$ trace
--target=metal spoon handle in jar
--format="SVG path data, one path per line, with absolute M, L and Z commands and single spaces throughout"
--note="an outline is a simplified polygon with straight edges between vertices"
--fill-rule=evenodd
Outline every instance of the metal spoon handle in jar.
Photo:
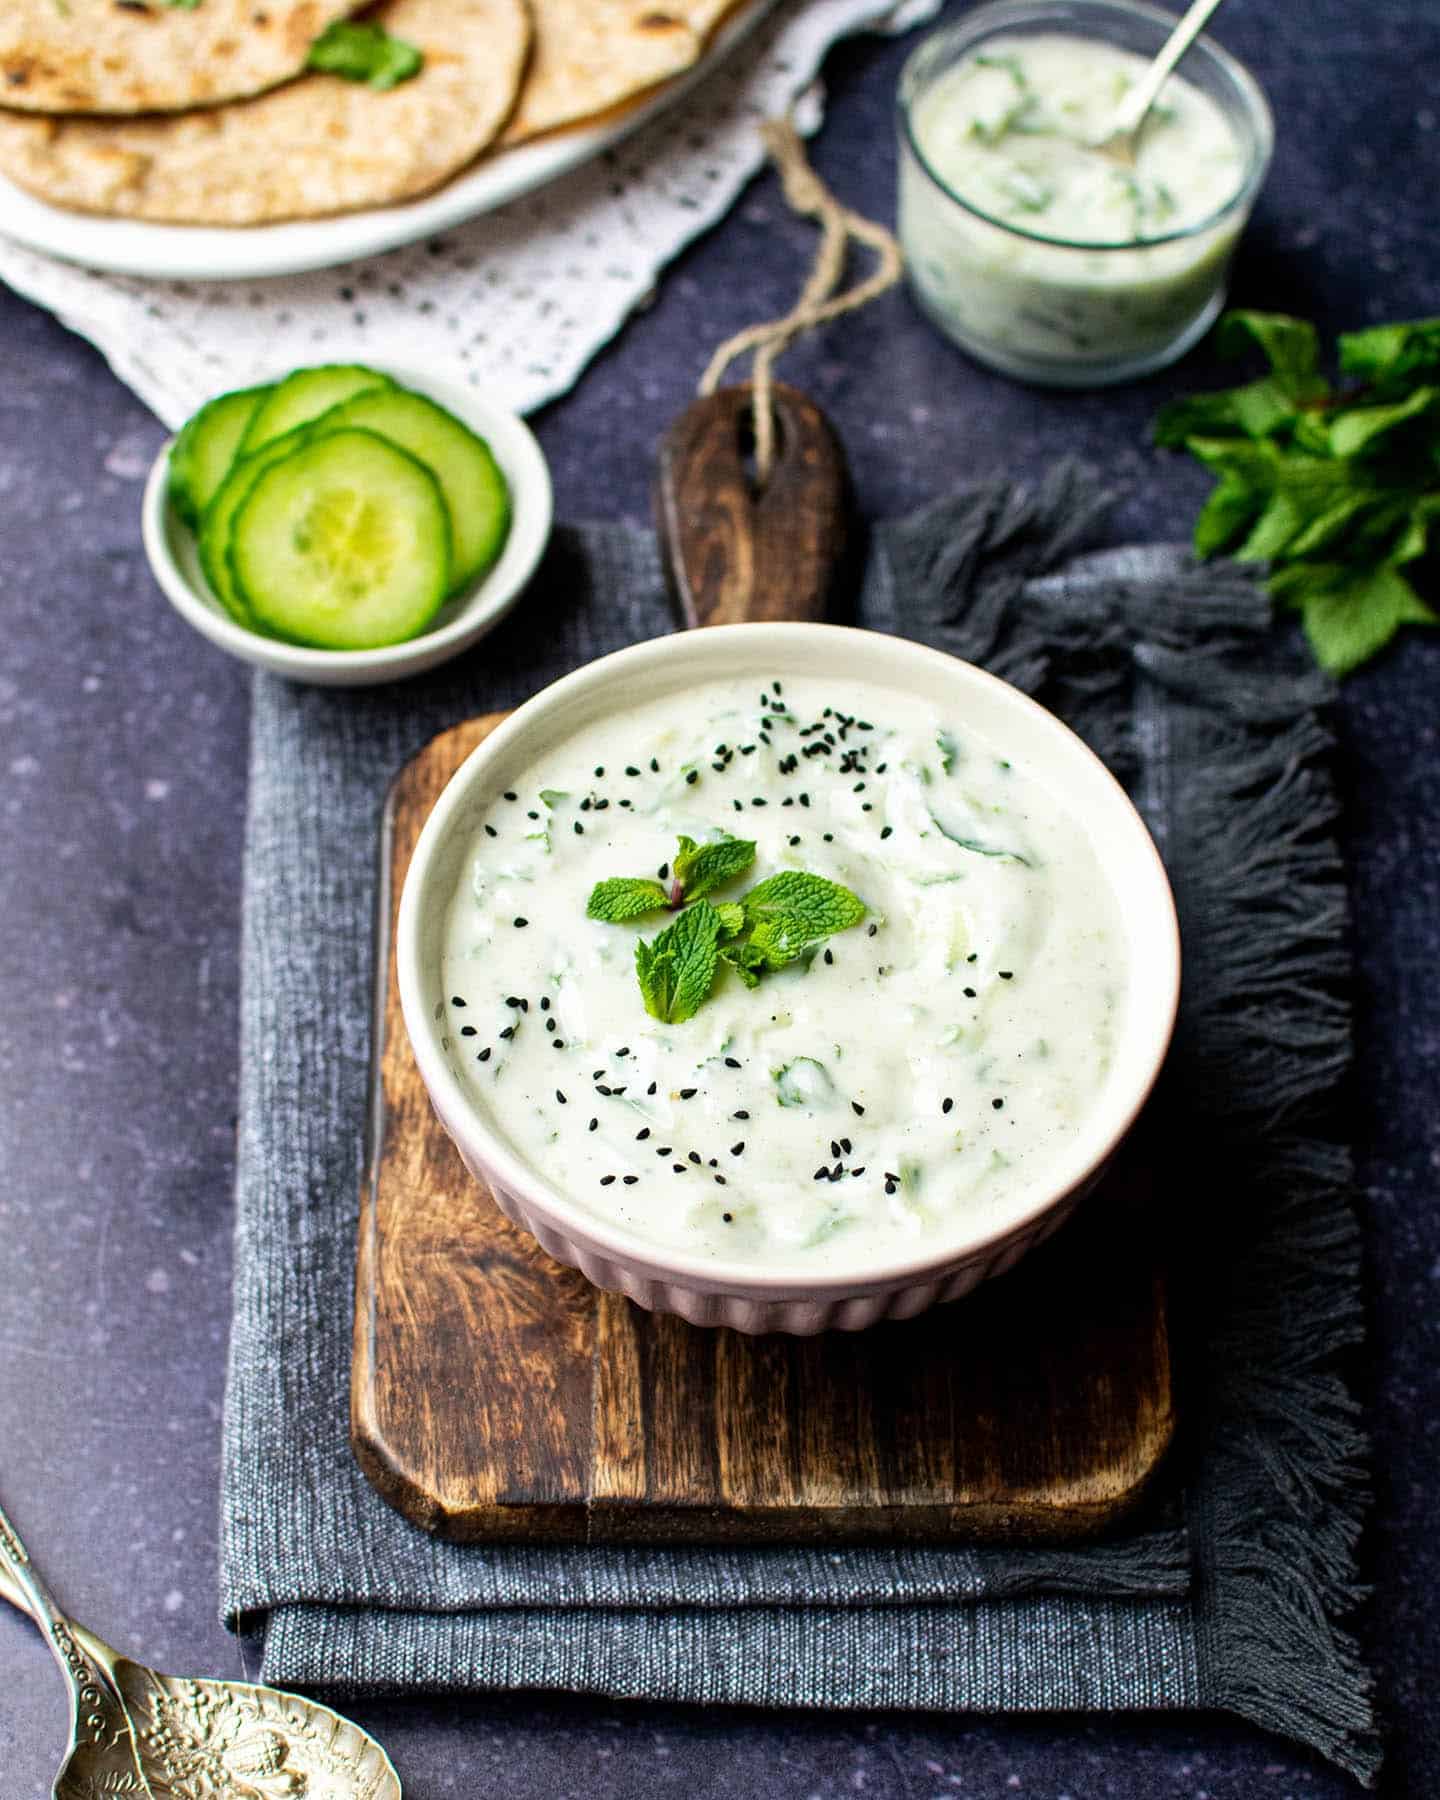
M 1114 154 L 1125 153 L 1132 159 L 1137 136 L 1163 85 L 1219 5 L 1221 0 L 1194 0 L 1134 88 L 1128 92 L 1118 109 L 1110 131 L 1098 148 Z

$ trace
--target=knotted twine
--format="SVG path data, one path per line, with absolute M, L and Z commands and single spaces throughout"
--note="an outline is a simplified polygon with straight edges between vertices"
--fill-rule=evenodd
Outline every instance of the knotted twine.
M 860 308 L 898 282 L 903 268 L 899 245 L 891 231 L 842 205 L 814 172 L 796 129 L 788 117 L 764 121 L 758 129 L 781 179 L 784 196 L 793 211 L 818 220 L 822 233 L 811 272 L 793 309 L 781 318 L 746 328 L 719 345 L 698 387 L 702 396 L 713 394 L 731 361 L 753 349 L 752 392 L 756 484 L 764 486 L 773 464 L 775 430 L 771 391 L 773 365 L 780 354 L 800 335 L 836 317 Z M 873 251 L 879 261 L 871 274 L 848 289 L 836 294 L 852 240 Z

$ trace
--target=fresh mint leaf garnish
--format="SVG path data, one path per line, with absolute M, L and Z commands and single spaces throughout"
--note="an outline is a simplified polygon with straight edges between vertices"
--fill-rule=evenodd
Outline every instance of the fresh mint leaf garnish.
M 315 71 L 331 73 L 348 80 L 364 84 L 377 91 L 387 91 L 419 74 L 424 59 L 419 49 L 405 41 L 391 36 L 377 23 L 339 20 L 333 22 L 311 43 L 306 66 Z
M 745 871 L 754 861 L 757 847 L 753 841 L 737 839 L 726 835 L 702 845 L 682 834 L 673 865 L 674 874 L 686 899 L 700 899 Z
M 669 871 L 671 884 L 652 878 L 611 878 L 595 885 L 586 907 L 588 918 L 617 924 L 666 907 L 679 912 L 675 922 L 651 941 L 638 940 L 635 952 L 637 977 L 647 1011 L 666 1023 L 689 1019 L 709 995 L 722 961 L 749 987 L 755 987 L 764 973 L 786 967 L 826 938 L 857 923 L 866 916 L 866 904 L 844 886 L 804 871 L 782 871 L 734 901 L 713 903 L 705 896 L 747 870 L 756 855 L 755 843 L 721 834 L 703 845 L 683 834 Z
M 689 906 L 654 941 L 637 940 L 635 952 L 636 970 L 644 1004 L 650 1015 L 665 1023 L 680 1023 L 690 1018 L 710 995 L 717 968 L 717 948 L 722 928 L 719 911 L 703 898 Z
M 592 891 L 586 907 L 587 918 L 616 923 L 669 907 L 670 902 L 668 890 L 657 880 L 616 878 L 599 882 Z
M 1404 569 L 1426 555 L 1431 527 L 1440 513 L 1440 318 L 1386 325 L 1340 336 L 1337 345 L 1340 370 L 1364 385 L 1336 391 L 1319 370 L 1320 346 L 1313 325 L 1284 315 L 1235 311 L 1222 318 L 1216 341 L 1223 355 L 1258 347 L 1270 366 L 1268 375 L 1231 390 L 1179 400 L 1163 409 L 1154 427 L 1157 443 L 1187 449 L 1219 478 L 1194 524 L 1194 546 L 1202 558 L 1226 552 L 1241 561 L 1269 563 L 1269 591 L 1281 606 L 1298 612 L 1317 661 L 1332 674 L 1345 675 L 1383 648 L 1403 626 L 1440 624 Z

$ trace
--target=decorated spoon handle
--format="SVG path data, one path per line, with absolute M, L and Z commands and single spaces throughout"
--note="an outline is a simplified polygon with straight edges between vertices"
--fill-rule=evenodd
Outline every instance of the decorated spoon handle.
M 65 1615 L 35 1567 L 11 1522 L 0 1508 L 0 1595 L 28 1614 L 40 1628 L 69 1685 L 76 1711 L 77 1731 L 100 1741 L 102 1734 L 113 1734 L 114 1697 L 111 1676 L 104 1657 L 104 1647 Z
M 760 621 L 811 621 L 824 619 L 846 549 L 848 483 L 843 450 L 825 414 L 801 392 L 777 382 L 771 387 L 776 430 L 776 455 L 765 486 L 757 487 L 748 465 L 752 444 L 750 385 L 727 388 L 696 400 L 673 423 L 658 446 L 654 499 L 657 526 L 668 579 L 685 626 L 698 626 Z

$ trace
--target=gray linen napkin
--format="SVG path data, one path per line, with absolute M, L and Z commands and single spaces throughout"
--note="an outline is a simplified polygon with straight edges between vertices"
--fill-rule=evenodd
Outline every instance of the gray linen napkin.
M 1179 1298 L 1185 1427 L 1166 1503 L 1125 1535 L 1081 1548 L 651 1549 L 452 1546 L 407 1525 L 364 1482 L 347 1448 L 350 1315 L 367 1069 L 371 930 L 379 807 L 389 777 L 435 732 L 471 713 L 507 706 L 596 654 L 671 628 L 653 539 L 621 526 L 562 531 L 518 615 L 469 657 L 423 682 L 340 695 L 256 678 L 245 869 L 241 1094 L 234 1315 L 225 1418 L 221 1575 L 226 1617 L 266 1619 L 264 1680 L 350 1691 L 553 1688 L 681 1701 L 993 1711 L 1223 1706 L 1314 1745 L 1366 1780 L 1378 1767 L 1368 1680 L 1341 1621 L 1357 1595 L 1352 1552 L 1364 1503 L 1363 1441 L 1331 1358 L 1359 1335 L 1357 1249 L 1345 1151 L 1318 1134 L 1349 1047 L 1343 882 L 1328 827 L 1334 808 L 1318 711 L 1328 690 L 1270 637 L 1265 596 L 1236 569 L 1197 569 L 1173 546 L 1075 556 L 1104 501 L 1085 477 L 1064 469 L 1032 496 L 994 483 L 877 530 L 859 583 L 858 621 L 941 645 L 1014 680 L 1068 718 L 1126 780 L 1156 834 L 1176 886 L 1187 946 L 1187 999 L 1155 1126 L 1173 1185 L 1162 1195 L 1189 1279 Z

